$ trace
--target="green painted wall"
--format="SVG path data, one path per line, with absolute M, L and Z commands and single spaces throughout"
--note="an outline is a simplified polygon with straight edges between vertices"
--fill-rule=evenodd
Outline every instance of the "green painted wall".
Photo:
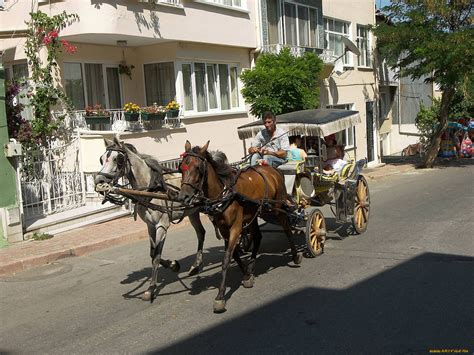
M 14 205 L 17 205 L 16 182 L 16 177 L 14 168 L 8 159 L 5 157 L 3 149 L 5 144 L 9 142 L 8 130 L 7 125 L 5 103 L 5 72 L 2 64 L 0 60 L 0 207 L 6 207 Z

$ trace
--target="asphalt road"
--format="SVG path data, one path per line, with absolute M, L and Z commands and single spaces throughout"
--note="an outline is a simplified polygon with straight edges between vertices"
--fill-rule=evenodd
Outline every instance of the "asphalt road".
M 0 353 L 143 353 L 148 352 L 186 354 L 297 353 L 343 354 L 427 353 L 431 350 L 449 350 L 474 351 L 473 283 L 474 263 L 473 220 L 474 192 L 473 187 L 474 165 L 411 172 L 369 182 L 372 201 L 369 230 L 361 236 L 348 235 L 345 228 L 337 228 L 330 212 L 324 211 L 331 229 L 324 254 L 314 259 L 305 258 L 299 267 L 290 261 L 287 242 L 275 226 L 265 226 L 264 239 L 257 263 L 257 279 L 252 290 L 240 287 L 240 272 L 235 265 L 228 276 L 227 312 L 218 315 L 212 312 L 213 300 L 217 293 L 223 248 L 208 224 L 204 270 L 199 276 L 187 277 L 187 271 L 193 260 L 196 242 L 189 229 L 169 233 L 164 256 L 179 259 L 183 269 L 178 275 L 168 270 L 160 271 L 161 293 L 152 305 L 139 299 L 149 283 L 150 264 L 147 241 L 108 249 L 88 256 L 67 259 L 0 280 Z M 295 240 L 303 247 L 304 237 L 299 234 Z

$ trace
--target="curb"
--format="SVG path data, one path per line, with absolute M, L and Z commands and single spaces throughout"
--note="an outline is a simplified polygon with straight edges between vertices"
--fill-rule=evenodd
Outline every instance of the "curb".
M 13 245 L 7 248 L 0 250 L 0 267 L 0 276 L 9 276 L 36 267 L 52 263 L 63 258 L 75 256 L 82 256 L 111 247 L 128 244 L 142 240 L 148 239 L 148 234 L 146 224 L 140 220 L 140 227 L 134 229 L 133 233 L 122 229 L 122 234 L 87 242 L 80 242 L 76 245 L 72 245 L 80 236 L 78 231 L 72 232 L 71 231 L 59 234 L 52 239 L 45 241 L 31 241 L 21 242 L 17 247 Z M 185 220 L 180 223 L 171 225 L 168 232 L 175 230 L 191 227 L 189 220 Z M 29 250 L 33 252 L 37 248 L 31 243 L 38 243 L 37 246 L 46 247 L 51 247 L 48 251 L 42 253 L 26 255 Z M 87 230 L 91 231 L 100 224 L 86 227 L 81 230 L 86 234 Z M 122 223 L 135 223 L 133 220 L 131 221 L 122 221 Z M 202 224 L 207 225 L 206 220 Z

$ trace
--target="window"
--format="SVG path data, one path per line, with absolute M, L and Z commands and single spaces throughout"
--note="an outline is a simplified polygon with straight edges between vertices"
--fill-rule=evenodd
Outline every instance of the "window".
M 20 81 L 28 79 L 28 67 L 27 63 L 22 63 L 18 64 L 13 64 L 12 67 L 13 75 L 13 79 L 17 81 Z
M 240 9 L 246 9 L 246 0 L 194 0 L 198 2 L 199 2 L 225 6 L 232 7 Z
M 105 108 L 117 109 L 122 107 L 122 99 L 120 81 L 118 70 L 118 66 L 95 63 L 78 63 L 64 62 L 63 78 L 65 90 L 67 95 L 71 100 L 76 109 L 83 109 L 87 106 L 92 106 L 98 104 Z
M 371 58 L 371 54 L 369 36 L 370 33 L 368 27 L 359 25 L 357 25 L 357 41 L 358 47 L 361 53 L 358 59 L 358 65 L 365 67 L 370 67 L 372 63 Z
M 81 109 L 85 108 L 84 86 L 83 83 L 82 67 L 80 63 L 64 63 L 64 74 L 65 90 L 67 95 L 71 100 L 74 106 L 75 107 Z
M 345 149 L 355 148 L 354 147 L 355 127 L 351 127 L 336 133 L 337 142 L 342 143 L 345 147 Z M 328 105 L 325 107 L 329 108 L 340 109 L 348 110 L 352 110 L 353 104 L 340 104 L 336 105 Z
M 195 62 L 197 63 L 183 63 L 181 67 L 183 84 L 184 110 L 188 112 L 204 112 L 220 110 L 228 110 L 239 107 L 238 73 L 238 69 L 235 65 Z
M 268 34 L 268 44 L 276 44 L 280 43 L 279 40 L 279 21 L 278 4 L 279 0 L 267 0 L 267 12 Z
M 342 37 L 346 37 L 349 38 L 349 23 L 344 22 L 332 19 L 324 18 L 325 38 L 325 48 L 333 51 L 335 56 L 339 57 L 343 55 L 342 59 L 344 65 L 351 65 L 351 59 L 348 52 L 343 56 L 345 50 L 344 45 L 342 41 Z
M 144 69 L 145 81 L 146 99 L 147 105 L 151 105 L 154 103 L 161 105 L 165 105 L 176 97 L 175 79 L 174 62 L 165 62 L 163 63 L 144 64 Z
M 284 1 L 284 32 L 285 44 L 303 47 L 318 47 L 317 24 L 317 10 L 318 9 Z M 275 30 L 274 28 L 274 24 L 270 22 L 274 16 L 274 10 L 272 10 L 272 17 L 268 18 L 271 37 L 274 37 Z

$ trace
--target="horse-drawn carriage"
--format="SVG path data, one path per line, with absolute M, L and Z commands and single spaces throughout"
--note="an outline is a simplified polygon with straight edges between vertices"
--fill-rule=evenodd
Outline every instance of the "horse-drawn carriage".
M 316 207 L 328 204 L 334 205 L 336 209 L 336 219 L 340 222 L 352 221 L 355 231 L 360 233 L 366 230 L 369 215 L 370 201 L 367 182 L 360 173 L 365 160 L 350 162 L 340 174 L 325 176 L 322 167 L 324 156 L 322 137 L 351 127 L 361 121 L 356 111 L 330 110 L 308 110 L 278 116 L 278 125 L 293 134 L 319 137 L 319 147 L 316 162 L 313 158 L 305 162 L 290 162 L 276 169 L 269 166 L 255 166 L 236 169 L 227 163 L 225 158 L 208 152 L 209 142 L 201 147 L 192 147 L 190 143 L 186 142 L 179 169 L 180 176 L 164 171 L 156 160 L 137 152 L 134 147 L 121 141 L 116 137 L 113 142 L 108 142 L 106 151 L 101 158 L 102 169 L 96 176 L 96 190 L 104 194 L 106 200 L 117 203 L 121 201 L 117 194 L 135 202 L 138 215 L 148 224 L 152 262 L 152 274 L 149 288 L 142 297 L 146 300 L 152 300 L 156 289 L 158 264 L 179 271 L 179 262 L 161 259 L 161 255 L 168 227 L 173 220 L 189 217 L 198 237 L 198 250 L 195 261 L 190 270 L 190 275 L 199 272 L 202 264 L 202 251 L 205 231 L 199 219 L 199 212 L 210 215 L 218 233 L 224 238 L 226 250 L 223 263 L 222 280 L 214 305 L 214 312 L 225 312 L 225 280 L 231 257 L 235 260 L 243 274 L 243 287 L 252 287 L 255 279 L 254 267 L 262 236 L 258 224 L 258 217 L 282 225 L 289 242 L 293 261 L 296 265 L 302 262 L 302 253 L 296 248 L 292 234 L 296 230 L 305 231 L 309 253 L 314 256 L 322 254 L 326 233 L 324 214 Z M 239 242 L 244 229 L 252 235 L 253 247 L 249 263 L 242 262 Z M 261 122 L 255 122 L 238 128 L 240 139 L 250 138 L 261 129 Z M 132 187 L 116 186 L 121 177 L 126 177 Z
M 368 185 L 366 180 L 360 173 L 367 160 L 363 159 L 356 161 L 356 150 L 353 157 L 348 157 L 343 168 L 338 172 L 327 174 L 323 168 L 328 156 L 324 138 L 352 127 L 360 122 L 358 111 L 353 111 L 333 109 L 314 109 L 294 112 L 277 116 L 277 125 L 284 130 L 286 135 L 302 135 L 305 150 L 311 150 L 310 140 L 316 144 L 316 150 L 313 154 L 309 154 L 305 161 L 289 161 L 285 164 L 278 167 L 284 174 L 287 191 L 297 205 L 296 209 L 289 213 L 292 229 L 306 232 L 306 238 L 309 255 L 316 256 L 323 252 L 326 230 L 326 224 L 322 211 L 316 207 L 330 205 L 338 223 L 352 223 L 353 230 L 358 234 L 365 232 L 368 224 L 370 208 L 370 198 Z M 262 128 L 261 122 L 257 121 L 238 128 L 239 138 L 243 140 L 245 151 L 246 139 L 254 137 Z

